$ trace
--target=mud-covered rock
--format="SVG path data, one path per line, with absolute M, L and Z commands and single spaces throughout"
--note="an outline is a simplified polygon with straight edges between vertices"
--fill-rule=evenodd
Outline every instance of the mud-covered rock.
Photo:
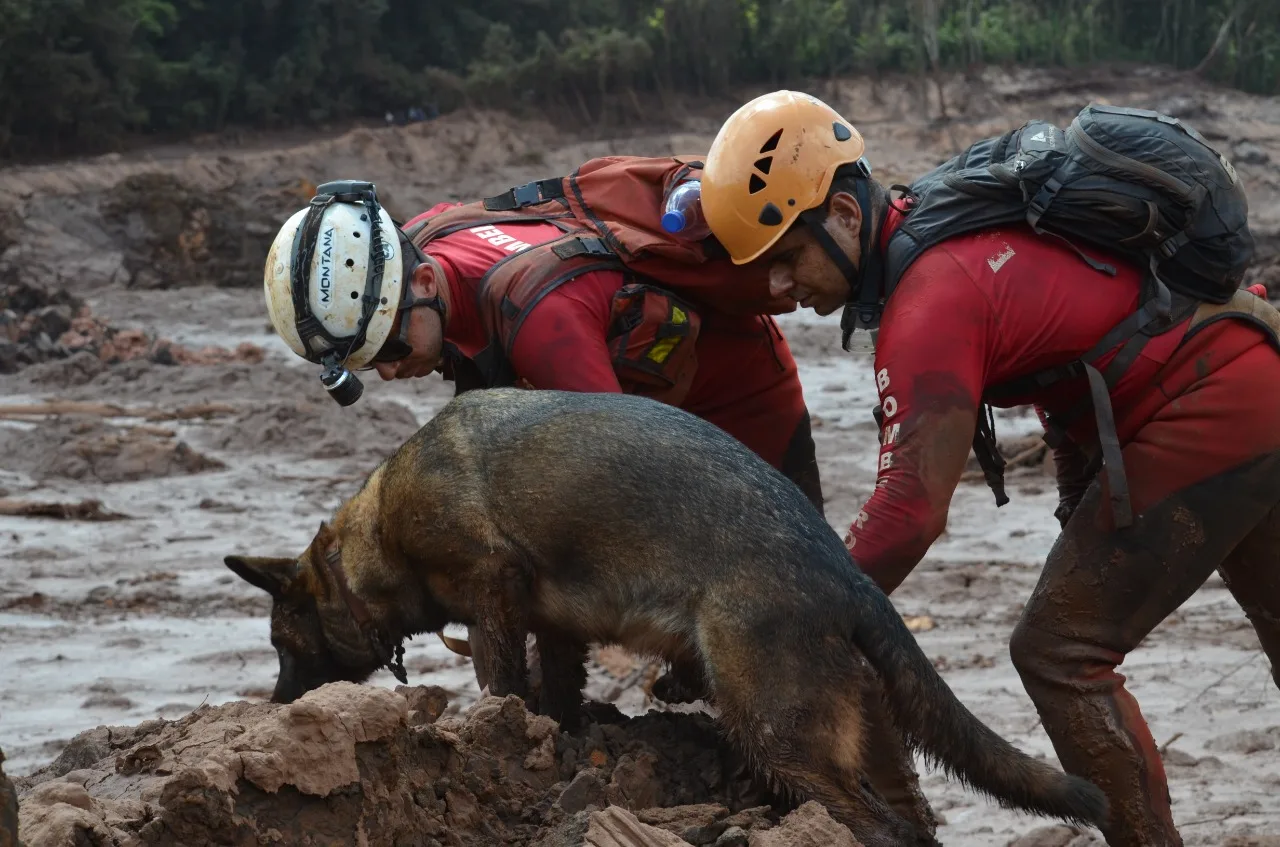
M 596 769 L 592 768 L 580 772 L 572 779 L 556 801 L 561 810 L 570 815 L 586 810 L 593 806 L 598 809 L 609 805 L 606 787 L 599 777 Z
M 752 834 L 749 840 L 750 847 L 861 847 L 848 828 L 832 819 L 826 808 L 816 802 L 808 801 L 783 819 L 777 827 L 764 832 Z
M 405 697 L 409 709 L 407 717 L 410 726 L 418 726 L 433 723 L 443 714 L 448 705 L 448 692 L 438 686 L 415 685 L 415 686 L 400 685 L 396 687 L 395 691 Z
M 173 430 L 160 427 L 114 427 L 97 420 L 55 421 L 31 429 L 0 432 L 0 449 L 10 456 L 12 469 L 26 471 L 38 479 L 64 478 L 89 482 L 110 483 L 202 473 L 225 468 L 224 462 L 201 453 L 176 436 Z
M 1059 825 L 1052 825 L 1034 829 L 1011 843 L 1008 847 L 1101 847 L 1102 843 L 1094 834 L 1071 827 Z
M 133 728 L 102 727 L 76 737 L 54 764 L 19 781 L 24 839 L 50 847 L 88 843 L 232 843 L 327 844 L 546 845 L 716 844 L 732 823 L 745 832 L 774 823 L 761 798 L 771 800 L 705 715 L 652 714 L 630 719 L 601 710 L 608 723 L 591 722 L 578 734 L 562 733 L 552 720 L 529 713 L 520 698 L 484 698 L 463 715 L 413 725 L 409 714 L 435 711 L 438 697 L 431 689 L 402 686 L 399 691 L 337 682 L 311 692 L 290 705 L 236 703 L 200 708 L 178 721 L 152 720 Z M 648 824 L 608 796 L 615 792 L 629 804 L 687 808 L 666 818 L 646 810 Z M 690 832 L 698 841 L 686 841 L 674 828 Z M 639 831 L 650 841 L 625 841 Z M 792 807 L 776 803 L 779 814 Z
M 720 837 L 731 827 L 728 818 L 730 813 L 728 808 L 716 803 L 670 808 L 655 808 L 643 810 L 637 814 L 638 819 L 647 824 L 659 827 L 680 836 L 686 841 L 698 847 L 715 844 Z
M 616 806 L 611 806 L 605 810 L 591 814 L 588 821 L 588 827 L 583 840 L 583 847 L 687 847 L 688 843 L 670 832 L 642 823 L 630 812 Z
M 103 219 L 124 249 L 124 266 L 129 275 L 129 287 L 155 289 L 207 284 L 234 287 L 246 287 L 261 284 L 262 262 L 281 223 L 297 208 L 268 192 L 246 192 L 231 188 L 214 191 L 202 190 L 169 173 L 142 173 L 127 177 L 112 188 L 102 203 Z
M 106 365 L 142 359 L 170 365 L 212 364 L 239 361 L 257 363 L 263 361 L 264 351 L 256 345 L 243 343 L 232 349 L 213 347 L 190 349 L 136 328 L 116 328 L 93 314 L 83 300 L 61 288 L 48 288 L 31 281 L 11 260 L 0 259 L 0 373 L 15 373 L 33 365 L 64 362 L 70 358 L 81 360 L 59 381 L 60 368 L 55 367 L 40 375 L 43 382 L 64 385 L 83 384 L 84 358 L 91 357 Z
M 18 816 L 18 800 L 15 788 L 3 771 L 4 754 L 0 750 L 0 847 L 20 847 L 18 836 L 19 821 Z

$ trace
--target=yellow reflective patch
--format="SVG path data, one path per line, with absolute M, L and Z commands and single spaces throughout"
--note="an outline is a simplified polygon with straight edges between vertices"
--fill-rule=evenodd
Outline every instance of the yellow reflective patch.
M 674 348 L 681 340 L 681 336 L 672 336 L 660 340 L 647 352 L 646 357 L 657 363 L 662 364 L 667 359 Z
M 685 312 L 678 307 L 672 306 L 671 322 L 674 324 L 683 324 L 687 322 L 687 316 Z

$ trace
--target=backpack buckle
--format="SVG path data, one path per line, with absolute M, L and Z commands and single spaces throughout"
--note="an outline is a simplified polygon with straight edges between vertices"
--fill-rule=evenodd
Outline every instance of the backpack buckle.
M 1033 229 L 1038 229 L 1038 222 L 1050 206 L 1063 185 L 1055 173 L 1046 180 L 1031 200 L 1027 216 L 1027 221 Z
M 573 238 L 557 244 L 552 247 L 552 252 L 560 258 L 566 260 L 582 256 L 612 257 L 616 259 L 616 255 L 601 238 L 594 236 L 582 236 Z
M 537 204 L 541 199 L 540 187 L 538 182 L 530 182 L 512 189 L 512 195 L 518 209 L 525 206 Z
M 484 209 L 491 211 L 512 211 L 564 196 L 559 177 L 534 181 L 512 188 L 502 194 L 484 199 Z
M 1162 260 L 1167 260 L 1173 257 L 1190 240 L 1185 231 L 1181 231 L 1162 242 L 1156 247 L 1156 251 Z

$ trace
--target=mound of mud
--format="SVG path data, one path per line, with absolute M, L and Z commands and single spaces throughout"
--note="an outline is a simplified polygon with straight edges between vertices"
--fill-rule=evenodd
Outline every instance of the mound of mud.
M 23 471 L 38 479 L 63 478 L 102 483 L 111 483 L 191 474 L 223 469 L 224 463 L 193 450 L 186 442 L 176 438 L 173 430 L 157 426 L 115 427 L 100 421 L 78 421 L 56 420 L 29 430 L 0 430 L 0 451 L 7 456 L 10 469 Z
M 245 287 L 261 284 L 262 264 L 280 224 L 310 198 L 308 192 L 246 192 L 233 186 L 215 191 L 201 190 L 166 172 L 134 174 L 120 181 L 106 194 L 101 210 L 109 231 L 124 247 L 123 263 L 129 287 L 149 289 L 202 285 Z
M 262 361 L 265 352 L 254 344 L 243 343 L 233 350 L 211 347 L 194 350 L 136 329 L 118 329 L 93 315 L 83 300 L 63 289 L 47 289 L 20 278 L 12 265 L 0 262 L 0 373 L 14 373 L 32 365 L 52 363 L 36 380 L 62 385 L 82 384 L 98 375 L 104 366 L 141 359 L 168 365 L 193 365 L 240 361 L 254 363 Z
M 349 408 L 341 407 L 326 397 L 314 397 L 315 385 L 308 385 L 313 397 L 280 402 L 259 404 L 210 437 L 208 446 L 219 451 L 248 452 L 267 451 L 319 459 L 344 458 L 381 459 L 393 452 L 421 427 L 412 410 L 398 403 L 365 398 Z
M 562 733 L 551 719 L 530 714 L 518 698 L 484 698 L 462 716 L 441 719 L 447 700 L 440 688 L 400 686 L 395 690 L 335 682 L 287 706 L 241 702 L 199 708 L 178 721 L 152 720 L 135 727 L 100 727 L 77 736 L 50 766 L 18 781 L 22 838 L 47 847 L 93 843 L 152 844 L 415 844 L 457 847 L 516 845 L 532 847 L 619 847 L 633 845 L 716 847 L 799 847 L 806 844 L 857 847 L 852 835 L 812 802 L 794 811 L 762 788 L 704 715 L 652 713 L 631 720 L 597 705 L 594 719 L 579 734 Z

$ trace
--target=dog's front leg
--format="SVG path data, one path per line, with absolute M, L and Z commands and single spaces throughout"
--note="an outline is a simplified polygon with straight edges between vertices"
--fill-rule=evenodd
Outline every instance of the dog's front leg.
M 483 652 L 484 645 L 481 639 L 479 626 L 469 626 L 468 631 L 468 642 L 470 646 L 472 662 L 478 687 L 482 692 L 490 683 L 491 675 L 489 670 L 490 666 L 487 657 Z
M 470 592 L 476 614 L 474 624 L 469 627 L 477 680 L 481 687 L 488 686 L 490 694 L 497 696 L 516 695 L 528 699 L 528 675 L 526 651 L 526 639 L 528 631 L 529 595 L 527 588 L 527 572 L 507 562 L 489 562 L 479 563 L 475 568 Z
M 468 630 L 472 641 L 477 680 L 482 686 L 487 685 L 491 695 L 503 697 L 514 694 L 524 698 L 528 698 L 528 672 L 525 648 L 526 632 L 522 627 L 511 627 L 508 622 L 490 617 Z

